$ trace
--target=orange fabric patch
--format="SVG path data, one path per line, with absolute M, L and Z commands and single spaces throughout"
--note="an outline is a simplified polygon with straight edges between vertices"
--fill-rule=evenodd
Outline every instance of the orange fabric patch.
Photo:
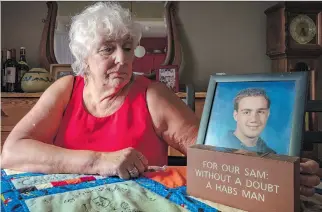
M 76 184 L 81 183 L 81 180 L 79 179 L 68 179 L 64 181 L 68 183 L 66 184 Z
M 170 166 L 172 167 L 167 167 L 165 171 L 148 172 L 144 173 L 144 176 L 160 183 L 169 188 L 174 188 L 187 185 L 186 184 L 186 166 Z

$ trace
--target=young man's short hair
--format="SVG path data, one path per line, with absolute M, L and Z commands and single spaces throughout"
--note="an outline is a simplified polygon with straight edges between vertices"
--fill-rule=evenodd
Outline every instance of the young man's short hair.
M 235 96 L 234 101 L 234 110 L 238 111 L 238 108 L 240 100 L 246 97 L 256 97 L 260 96 L 264 97 L 267 101 L 267 107 L 270 108 L 270 100 L 265 90 L 260 88 L 249 88 L 239 91 L 239 93 Z

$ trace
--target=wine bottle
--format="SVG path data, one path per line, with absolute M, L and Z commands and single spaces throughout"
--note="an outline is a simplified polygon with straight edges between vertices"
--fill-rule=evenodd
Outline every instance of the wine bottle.
M 26 51 L 25 47 L 20 47 L 20 58 L 18 63 L 17 72 L 18 72 L 17 75 L 18 80 L 16 84 L 16 91 L 19 92 L 23 92 L 21 88 L 21 81 L 25 73 L 29 71 L 29 67 L 26 58 Z
M 2 92 L 6 92 L 6 79 L 5 72 L 5 68 L 4 53 L 3 55 L 4 51 L 2 49 L 1 52 L 1 90 Z
M 16 67 L 16 63 L 15 62 L 12 58 L 12 52 L 11 50 L 7 50 L 7 59 L 5 63 L 5 67 L 6 83 L 6 92 L 14 92 L 15 90 L 15 85 L 17 77 Z
M 14 48 L 10 50 L 11 52 L 11 57 L 15 65 L 15 66 L 17 70 L 18 64 L 18 63 L 16 59 L 16 49 Z M 16 70 L 16 74 L 17 76 L 17 72 Z

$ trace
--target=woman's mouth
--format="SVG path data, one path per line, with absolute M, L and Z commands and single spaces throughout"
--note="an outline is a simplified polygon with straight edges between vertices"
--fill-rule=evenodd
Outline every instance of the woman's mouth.
M 110 72 L 106 75 L 109 76 L 123 76 L 127 74 L 128 73 L 117 71 L 113 72 Z

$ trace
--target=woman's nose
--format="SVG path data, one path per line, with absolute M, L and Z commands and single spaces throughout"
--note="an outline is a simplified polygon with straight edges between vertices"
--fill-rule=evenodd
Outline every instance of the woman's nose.
M 121 65 L 125 64 L 126 60 L 126 56 L 125 51 L 121 48 L 117 48 L 115 51 L 115 64 L 116 64 L 120 63 Z

